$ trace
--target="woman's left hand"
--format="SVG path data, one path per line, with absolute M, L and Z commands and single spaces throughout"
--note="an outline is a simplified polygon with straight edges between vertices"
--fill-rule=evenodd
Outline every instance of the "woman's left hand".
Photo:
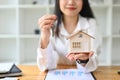
M 90 58 L 94 53 L 95 52 L 91 51 L 89 52 L 85 53 L 87 52 L 75 53 L 70 53 L 66 55 L 67 58 L 72 61 L 76 61 L 77 59 L 82 60 L 86 60 Z

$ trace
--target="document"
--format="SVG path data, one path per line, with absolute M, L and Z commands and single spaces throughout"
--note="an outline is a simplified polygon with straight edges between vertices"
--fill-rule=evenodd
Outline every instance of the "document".
M 45 80 L 95 80 L 94 75 L 93 77 L 92 73 L 85 73 L 78 69 L 55 69 L 57 70 L 52 70 L 48 71 L 47 75 L 46 76 Z

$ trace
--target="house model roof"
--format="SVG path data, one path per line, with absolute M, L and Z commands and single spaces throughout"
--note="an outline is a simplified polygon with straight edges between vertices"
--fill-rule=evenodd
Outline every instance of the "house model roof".
M 96 39 L 94 37 L 80 30 L 81 31 L 78 31 L 67 38 L 68 39 L 72 38 L 72 37 L 80 32 L 94 39 Z

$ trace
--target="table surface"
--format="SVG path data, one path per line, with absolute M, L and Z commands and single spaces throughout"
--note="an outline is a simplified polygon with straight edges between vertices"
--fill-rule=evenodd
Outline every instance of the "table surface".
M 97 70 L 93 72 L 93 73 L 97 80 L 120 80 L 120 74 L 117 73 L 118 70 L 120 70 L 120 66 L 99 66 Z M 35 65 L 19 65 L 18 67 L 22 70 L 23 74 L 23 76 L 17 78 L 20 80 L 44 80 L 45 77 L 47 73 L 47 71 L 45 72 L 40 72 L 37 66 Z M 58 66 L 58 69 L 65 69 L 72 68 L 76 68 L 76 66 L 71 66 L 61 65 L 63 66 Z

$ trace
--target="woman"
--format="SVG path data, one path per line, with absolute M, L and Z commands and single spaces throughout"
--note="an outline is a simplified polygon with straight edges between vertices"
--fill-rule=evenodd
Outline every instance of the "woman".
M 93 13 L 92 12 L 89 4 L 89 5 L 88 0 L 55 0 L 55 14 L 52 15 L 46 15 L 40 18 L 38 22 L 39 27 L 41 29 L 41 38 L 40 38 L 39 47 L 38 47 L 37 53 L 39 54 L 37 55 L 37 63 L 39 68 L 42 71 L 53 69 L 57 67 L 57 64 L 74 65 L 76 64 L 77 65 L 77 68 L 80 68 L 82 70 L 86 72 L 91 72 L 91 71 L 94 71 L 97 68 L 97 64 L 99 63 L 97 62 L 98 42 L 96 42 L 96 40 L 97 38 L 96 38 L 96 24 Z M 92 46 L 91 46 L 91 51 L 88 54 L 84 54 L 84 53 L 70 53 L 68 52 L 69 42 L 66 38 L 73 34 L 74 33 L 80 30 L 82 30 L 90 35 L 94 36 L 96 39 L 91 41 Z M 53 30 L 53 33 L 54 35 L 52 36 L 52 31 L 51 31 L 51 28 L 53 28 L 54 25 L 54 30 Z M 80 63 L 80 62 L 83 62 L 83 63 Z M 76 60 L 78 60 L 77 62 Z

